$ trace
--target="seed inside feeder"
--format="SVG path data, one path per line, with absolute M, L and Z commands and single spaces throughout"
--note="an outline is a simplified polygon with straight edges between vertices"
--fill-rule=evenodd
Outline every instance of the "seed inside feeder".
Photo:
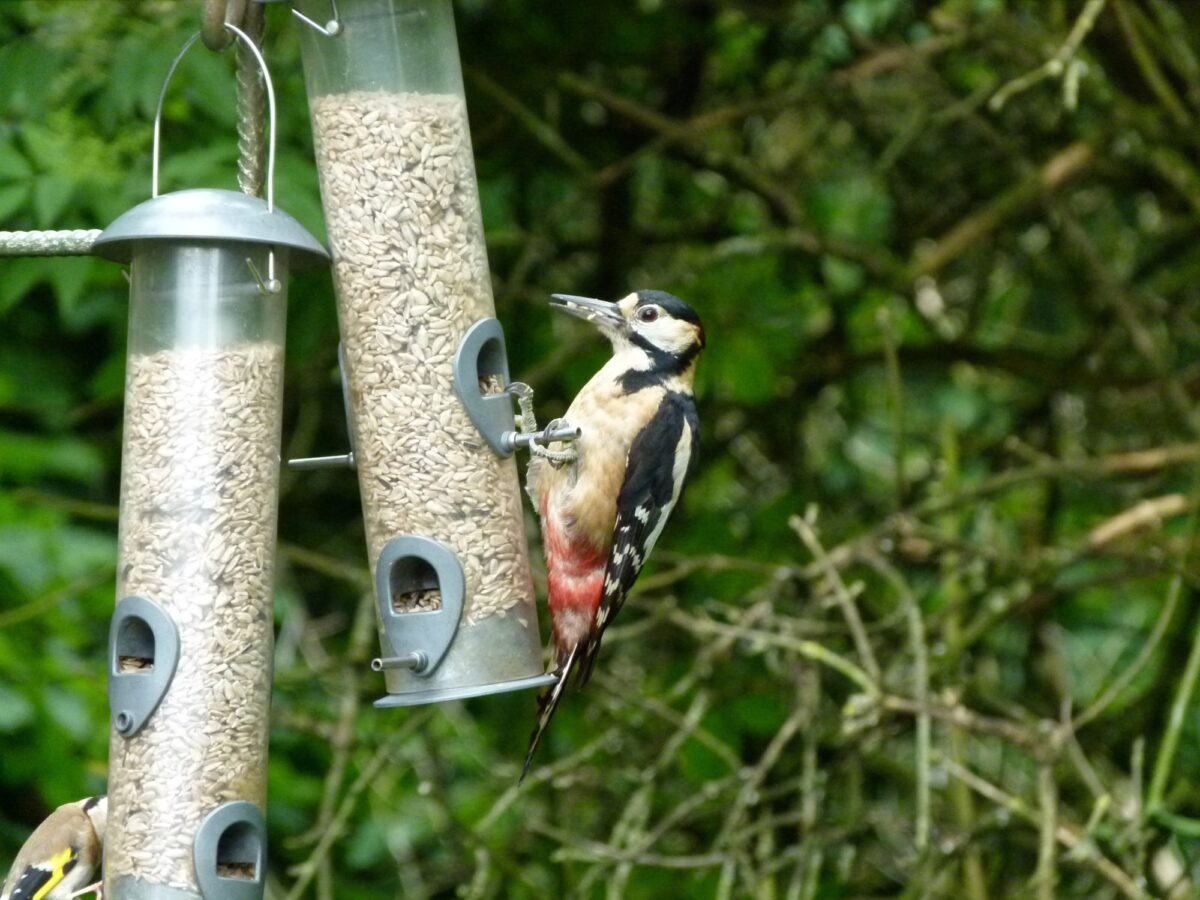
M 396 613 L 435 611 L 441 608 L 441 592 L 437 589 L 430 589 L 405 592 L 393 597 L 393 608 Z
M 256 866 L 252 863 L 217 863 L 216 868 L 217 875 L 221 877 L 240 879 L 251 881 L 255 879 L 256 875 Z
M 498 395 L 505 393 L 505 385 L 501 376 L 497 375 L 483 375 L 478 380 L 481 395 Z
M 346 352 L 357 462 L 372 573 L 385 543 L 402 533 L 432 537 L 452 551 L 463 566 L 466 584 L 464 625 L 525 605 L 531 616 L 533 600 L 515 460 L 496 457 L 483 442 L 454 392 L 452 362 L 463 335 L 478 320 L 495 314 L 482 230 L 465 106 L 454 94 L 350 91 L 313 97 L 312 114 L 325 211 L 338 289 L 340 328 Z M 393 587 L 393 600 L 399 612 L 440 607 L 440 594 L 415 597 Z M 497 375 L 480 380 L 485 393 L 500 393 L 504 387 Z
M 216 805 L 230 799 L 246 799 L 264 807 L 272 634 L 272 559 L 275 536 L 282 353 L 278 343 L 250 342 L 220 348 L 186 347 L 130 356 L 127 377 L 118 595 L 148 597 L 170 614 L 180 631 L 181 653 L 169 690 L 143 729 L 131 738 L 115 737 L 110 758 L 110 815 L 105 868 L 113 878 L 128 876 L 194 893 L 197 889 L 192 856 L 194 835 L 201 821 Z M 150 660 L 128 655 L 117 660 L 120 671 L 138 671 Z

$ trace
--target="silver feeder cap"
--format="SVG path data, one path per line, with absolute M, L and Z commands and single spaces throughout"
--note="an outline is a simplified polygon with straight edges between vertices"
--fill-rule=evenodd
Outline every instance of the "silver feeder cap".
M 328 252 L 298 221 L 278 208 L 271 210 L 263 199 L 234 191 L 219 189 L 188 189 L 161 195 L 144 202 L 120 215 L 95 241 L 93 247 L 96 255 L 118 262 L 130 262 L 135 242 L 161 239 L 241 241 L 288 248 L 290 268 L 316 267 L 328 262 Z

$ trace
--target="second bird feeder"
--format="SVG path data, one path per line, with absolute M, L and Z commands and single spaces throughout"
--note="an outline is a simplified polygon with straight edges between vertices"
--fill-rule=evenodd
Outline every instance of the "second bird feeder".
M 104 894 L 111 900 L 261 900 L 265 883 L 267 749 L 273 638 L 273 566 L 275 558 L 287 268 L 322 263 L 327 255 L 315 238 L 273 204 L 274 104 L 267 79 L 272 112 L 267 201 L 228 190 L 187 190 L 159 196 L 157 174 L 162 95 L 155 121 L 153 198 L 121 215 L 95 242 L 96 254 L 129 264 L 131 282 L 118 552 L 117 601 L 109 638 L 110 753 Z
M 538 686 L 553 681 L 543 670 L 516 465 L 510 450 L 498 452 L 474 423 L 502 406 L 513 425 L 503 336 L 496 321 L 450 0 L 306 0 L 300 4 L 303 57 L 327 229 L 332 252 L 354 446 L 383 651 L 375 667 L 384 669 L 388 694 L 376 706 L 410 705 Z

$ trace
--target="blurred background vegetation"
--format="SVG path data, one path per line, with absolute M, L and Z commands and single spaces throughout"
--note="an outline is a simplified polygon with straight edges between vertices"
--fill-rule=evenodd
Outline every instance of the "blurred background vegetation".
M 699 308 L 711 339 L 700 378 L 702 464 L 653 561 L 607 640 L 600 675 L 562 710 L 528 782 L 515 786 L 535 703 L 528 692 L 410 711 L 370 709 L 383 683 L 365 667 L 374 645 L 356 481 L 348 471 L 283 476 L 270 788 L 271 898 L 486 897 L 1200 897 L 1200 731 L 1193 693 L 1200 667 L 1200 575 L 1192 554 L 1198 500 L 1200 353 L 1200 4 L 1182 0 L 624 0 L 605 3 L 463 0 L 456 7 L 496 296 L 515 375 L 535 385 L 542 416 L 557 415 L 607 352 L 590 330 L 546 311 L 552 290 L 615 297 L 639 286 L 672 289 Z M 5 259 L 0 272 L 0 867 L 50 807 L 104 789 L 108 731 L 103 657 L 113 589 L 127 287 L 118 267 L 95 259 Z M 200 2 L 3 2 L 0 6 L 0 228 L 99 228 L 149 194 L 150 118 L 166 68 L 200 18 Z M 346 444 L 335 360 L 336 320 L 327 272 L 292 279 L 284 455 L 338 452 Z M 236 154 L 232 55 L 196 50 L 187 56 L 166 107 L 164 187 L 234 186 Z M 269 7 L 266 46 L 282 108 L 277 200 L 316 233 L 323 233 L 295 28 L 282 5 Z

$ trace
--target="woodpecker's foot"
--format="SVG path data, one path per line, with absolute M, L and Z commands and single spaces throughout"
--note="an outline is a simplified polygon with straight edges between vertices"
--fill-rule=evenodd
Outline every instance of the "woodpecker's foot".
M 544 448 L 539 448 L 535 446 L 531 448 L 536 455 L 545 459 L 557 469 L 575 461 L 578 457 L 578 453 L 572 442 L 555 442 L 557 446 L 562 449 L 550 449 L 551 444 Z M 570 423 L 566 419 L 557 418 L 550 421 L 543 430 L 547 433 L 551 433 L 557 430 L 570 427 Z
M 98 881 L 90 885 L 84 887 L 73 893 L 68 896 L 68 900 L 86 895 L 90 893 L 94 893 L 97 900 L 102 900 L 102 893 L 103 881 Z

